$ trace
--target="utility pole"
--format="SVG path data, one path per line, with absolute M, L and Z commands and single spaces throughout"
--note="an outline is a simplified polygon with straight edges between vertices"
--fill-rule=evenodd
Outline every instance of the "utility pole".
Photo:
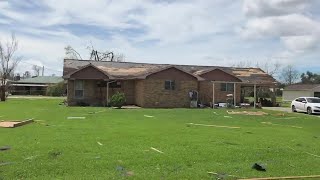
M 44 67 L 43 65 L 42 72 L 42 76 L 44 76 Z

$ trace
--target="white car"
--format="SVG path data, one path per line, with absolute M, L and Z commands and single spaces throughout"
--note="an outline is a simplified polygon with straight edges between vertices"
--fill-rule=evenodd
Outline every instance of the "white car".
M 316 97 L 299 97 L 292 101 L 291 105 L 292 111 L 293 112 L 305 112 L 309 114 L 320 114 L 320 98 Z

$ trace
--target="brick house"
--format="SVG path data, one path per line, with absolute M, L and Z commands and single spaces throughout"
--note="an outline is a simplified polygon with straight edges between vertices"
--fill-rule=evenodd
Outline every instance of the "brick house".
M 208 105 L 212 103 L 226 102 L 226 96 L 233 93 L 235 105 L 241 103 L 241 89 L 244 87 L 270 87 L 274 87 L 276 80 L 258 68 L 240 68 L 209 66 L 178 65 L 137 63 L 127 62 L 114 62 L 64 59 L 63 77 L 67 85 L 67 89 L 68 93 L 67 98 L 68 105 L 73 106 L 80 103 L 84 103 L 96 106 L 101 105 L 106 105 L 107 100 L 116 92 L 123 92 L 126 97 L 126 104 L 152 108 L 159 107 L 173 108 L 176 107 L 190 107 L 190 92 L 194 91 L 198 92 L 198 101 Z

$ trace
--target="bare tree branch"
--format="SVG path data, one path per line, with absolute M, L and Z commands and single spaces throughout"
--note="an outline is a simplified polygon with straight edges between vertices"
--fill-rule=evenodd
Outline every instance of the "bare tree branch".
M 39 76 L 40 74 L 41 67 L 36 65 L 34 65 L 33 64 L 32 69 L 34 72 L 35 76 Z
M 16 39 L 14 34 L 12 32 L 11 39 L 4 43 L 2 42 L 0 42 L 0 59 L 1 63 L 0 72 L 1 83 L 1 87 L 0 92 L 1 90 L 0 97 L 1 101 L 5 101 L 6 99 L 5 93 L 6 89 L 6 85 L 7 81 L 11 74 L 14 74 L 14 70 L 15 70 L 18 64 L 21 60 L 21 57 L 14 56 L 17 51 L 18 47 L 18 42 Z
M 79 53 L 69 45 L 65 47 L 65 54 L 67 58 L 74 59 L 81 59 L 82 61 L 82 58 L 80 54 L 81 53 Z
M 289 85 L 295 83 L 299 78 L 299 72 L 293 67 L 295 66 L 289 65 L 285 67 L 282 70 L 281 77 L 284 82 L 284 83 Z

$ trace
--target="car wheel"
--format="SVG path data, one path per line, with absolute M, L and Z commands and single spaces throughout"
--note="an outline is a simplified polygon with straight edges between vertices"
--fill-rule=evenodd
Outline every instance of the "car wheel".
M 312 114 L 312 110 L 311 107 L 308 107 L 307 110 L 307 114 L 311 115 Z
M 293 104 L 292 108 L 292 112 L 297 112 L 295 106 Z

